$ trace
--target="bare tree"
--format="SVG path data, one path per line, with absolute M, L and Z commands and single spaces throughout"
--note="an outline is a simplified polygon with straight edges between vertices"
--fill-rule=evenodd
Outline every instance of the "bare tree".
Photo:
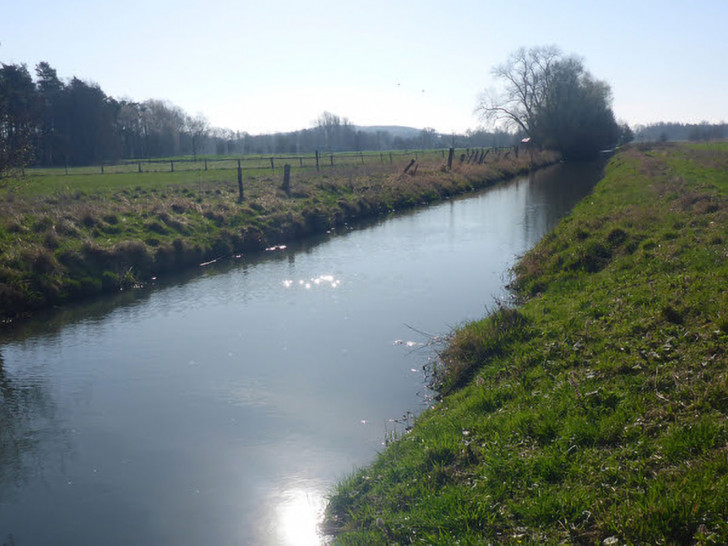
M 529 49 L 521 48 L 511 54 L 507 62 L 492 69 L 492 76 L 504 82 L 504 88 L 500 93 L 488 92 L 483 94 L 477 109 L 483 119 L 496 127 L 502 126 L 508 129 L 518 128 L 531 137 L 535 134 L 538 121 L 538 116 L 546 101 L 552 77 L 554 63 L 561 59 L 561 52 L 557 46 L 543 46 Z
M 503 82 L 503 89 L 500 94 L 489 93 L 482 97 L 477 109 L 483 119 L 494 125 L 522 131 L 536 143 L 560 151 L 567 157 L 586 157 L 596 154 L 598 150 L 615 145 L 619 137 L 619 129 L 611 108 L 611 89 L 605 82 L 595 79 L 585 69 L 581 60 L 573 56 L 564 57 L 556 46 L 547 46 L 528 49 L 521 48 L 511 55 L 505 64 L 497 66 L 492 72 L 495 77 Z

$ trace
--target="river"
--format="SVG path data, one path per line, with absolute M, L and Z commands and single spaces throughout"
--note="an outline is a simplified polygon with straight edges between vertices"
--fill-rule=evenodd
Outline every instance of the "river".
M 205 267 L 184 277 L 157 280 L 156 285 L 44 314 L 0 336 L 0 543 L 19 545 L 158 545 L 319 544 L 317 525 L 329 491 L 337 481 L 373 459 L 392 431 L 398 431 L 429 403 L 423 370 L 434 349 L 430 336 L 444 335 L 465 321 L 482 317 L 504 293 L 508 269 L 589 191 L 601 175 L 601 165 L 557 165 L 482 192 L 265 253 Z

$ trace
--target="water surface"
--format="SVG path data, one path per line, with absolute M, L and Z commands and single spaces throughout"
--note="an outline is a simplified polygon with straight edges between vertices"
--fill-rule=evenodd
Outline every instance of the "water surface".
M 598 165 L 560 165 L 463 199 L 454 200 L 307 243 L 204 268 L 186 278 L 160 279 L 156 286 L 45 314 L 0 338 L 0 540 L 18 545 L 55 544 L 94 545 L 319 544 L 316 526 L 328 492 L 336 481 L 373 458 L 390 432 L 427 404 L 422 367 L 428 363 L 427 334 L 442 335 L 465 321 L 483 316 L 503 294 L 508 268 L 590 190 L 600 174 Z

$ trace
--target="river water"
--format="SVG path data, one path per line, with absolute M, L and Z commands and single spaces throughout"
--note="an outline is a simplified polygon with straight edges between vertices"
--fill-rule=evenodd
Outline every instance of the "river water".
M 504 293 L 508 268 L 582 198 L 600 177 L 600 165 L 558 165 L 479 193 L 289 247 L 202 268 L 185 278 L 159 279 L 155 286 L 48 313 L 0 336 L 0 545 L 155 545 L 320 544 L 317 527 L 326 496 L 337 481 L 373 459 L 391 433 L 399 430 L 428 403 L 423 370 L 433 350 L 429 336 L 446 334 L 465 321 L 482 317 Z

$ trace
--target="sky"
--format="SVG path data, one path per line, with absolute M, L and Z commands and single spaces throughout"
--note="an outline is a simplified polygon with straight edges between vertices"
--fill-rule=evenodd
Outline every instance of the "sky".
M 606 2 L 567 0 L 369 0 L 275 1 L 233 0 L 0 0 L 0 63 L 26 63 L 32 74 L 37 63 L 46 60 L 65 82 L 74 77 L 97 84 L 113 98 L 140 101 L 151 99 L 166 100 L 194 116 L 203 115 L 212 126 L 257 134 L 311 128 L 325 110 L 359 125 L 396 125 L 433 129 L 443 133 L 462 133 L 483 126 L 475 111 L 483 90 L 499 88 L 490 71 L 520 47 L 556 45 L 565 53 L 579 56 L 593 76 L 610 84 L 616 118 L 633 126 L 662 121 L 728 123 L 728 0 L 613 0 Z

